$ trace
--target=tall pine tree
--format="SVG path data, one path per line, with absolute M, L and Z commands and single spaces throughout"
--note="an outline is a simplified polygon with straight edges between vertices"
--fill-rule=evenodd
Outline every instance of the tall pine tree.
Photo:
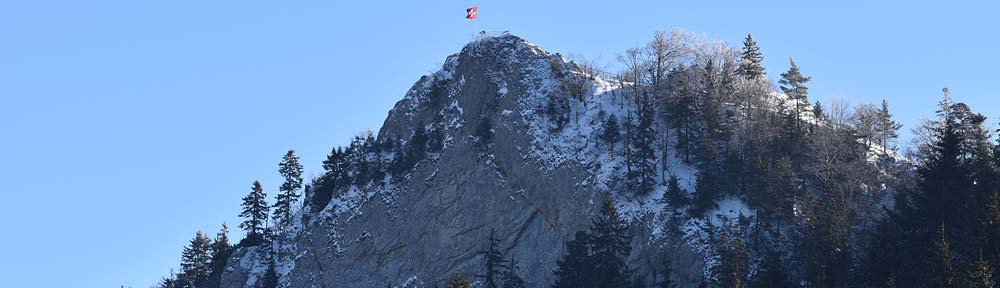
M 303 168 L 299 161 L 299 157 L 296 155 L 294 150 L 289 150 L 283 157 L 282 161 L 279 164 L 279 173 L 285 182 L 280 186 L 274 205 L 273 217 L 277 225 L 284 227 L 291 223 L 293 210 L 298 202 L 299 192 L 303 185 L 302 172 Z
M 240 226 L 246 233 L 246 239 L 251 246 L 256 244 L 263 240 L 267 218 L 269 213 L 269 208 L 266 199 L 266 195 L 259 181 L 253 181 L 251 192 L 243 198 L 242 211 L 239 216 L 244 219 Z
M 201 287 L 208 277 L 211 270 L 211 260 L 212 246 L 211 239 L 199 230 L 189 244 L 182 252 L 181 268 L 181 272 L 178 278 L 183 283 L 182 287 Z
M 761 79 L 766 73 L 762 63 L 763 59 L 763 54 L 761 53 L 756 41 L 755 41 L 749 33 L 744 41 L 742 51 L 740 55 L 740 63 L 736 71 L 737 75 L 742 76 L 747 79 Z

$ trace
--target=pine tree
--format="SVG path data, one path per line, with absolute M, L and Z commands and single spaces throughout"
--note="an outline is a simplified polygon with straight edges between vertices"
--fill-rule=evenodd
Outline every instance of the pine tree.
M 800 114 L 805 106 L 809 104 L 808 95 L 808 87 L 804 85 L 811 80 L 811 77 L 807 77 L 802 75 L 799 68 L 791 57 L 790 60 L 790 69 L 786 72 L 781 74 L 782 79 L 779 80 L 781 90 L 788 96 L 795 101 L 794 111 L 797 125 L 802 126 Z
M 763 261 L 759 264 L 761 271 L 758 272 L 754 287 L 783 288 L 787 288 L 791 287 L 788 281 L 788 277 L 782 264 L 782 252 L 777 249 L 770 249 L 765 255 Z
M 981 226 L 983 227 L 984 233 L 983 243 L 980 244 L 982 248 L 980 252 L 981 256 L 985 256 L 988 261 L 994 264 L 993 274 L 1000 273 L 997 269 L 996 264 L 1000 264 L 1000 192 L 995 192 L 988 203 L 986 215 L 983 217 Z
M 667 204 L 671 207 L 676 209 L 676 208 L 686 204 L 686 197 L 687 192 L 683 190 L 680 186 L 679 182 L 679 178 L 675 175 L 671 175 L 667 183 L 667 188 L 665 198 Z
M 993 278 L 993 269 L 991 264 L 985 259 L 981 253 L 979 259 L 972 264 L 967 276 L 968 282 L 967 286 L 971 288 L 994 288 L 996 283 Z
M 266 196 L 259 181 L 254 181 L 251 192 L 243 198 L 242 211 L 240 215 L 245 220 L 239 225 L 246 233 L 246 239 L 251 246 L 254 245 L 263 239 L 266 222 L 269 212 L 269 208 L 266 202 Z
M 228 227 L 224 222 L 221 229 L 217 234 L 212 244 L 210 266 L 211 270 L 208 279 L 205 283 L 204 287 L 219 287 L 222 274 L 223 273 L 232 251 L 232 247 L 229 242 L 228 235 Z
M 942 223 L 939 230 L 939 239 L 935 241 L 935 256 L 937 261 L 935 266 L 934 277 L 931 283 L 930 287 L 941 288 L 948 288 L 959 287 L 957 271 L 953 263 L 953 255 L 945 231 L 945 227 Z
M 742 288 L 747 287 L 746 277 L 749 272 L 749 261 L 750 255 L 747 247 L 743 240 L 743 235 L 741 230 L 729 219 L 724 219 L 721 229 L 717 235 L 712 235 L 710 241 L 718 252 L 719 260 L 717 264 L 711 269 L 717 287 L 723 287 Z
M 188 246 L 184 248 L 182 253 L 181 268 L 181 272 L 179 278 L 185 287 L 201 287 L 204 282 L 207 278 L 211 269 L 211 256 L 212 244 L 210 239 L 203 232 L 199 230 Z
M 484 257 L 484 274 L 478 276 L 483 277 L 485 288 L 498 288 L 497 278 L 501 275 L 501 270 L 506 267 L 504 263 L 503 256 L 499 250 L 499 240 L 495 236 L 495 231 L 491 231 L 488 241 L 486 250 L 482 251 L 481 253 Z
M 762 64 L 763 56 L 756 42 L 749 33 L 743 43 L 744 45 L 740 57 L 741 60 L 739 66 L 736 71 L 737 74 L 747 79 L 759 79 L 763 77 L 766 72 Z
M 614 147 L 620 140 L 621 135 L 619 125 L 616 116 L 612 114 L 603 122 L 600 137 L 604 143 L 608 145 L 609 149 L 613 151 Z
M 633 131 L 630 135 L 628 159 L 630 168 L 627 172 L 626 177 L 629 189 L 634 193 L 640 195 L 646 195 L 652 188 L 656 181 L 656 157 L 653 147 L 656 136 L 653 127 L 653 109 L 647 98 L 643 96 L 639 102 L 638 123 Z
M 283 157 L 282 161 L 279 164 L 279 173 L 285 181 L 279 188 L 279 193 L 274 204 L 273 218 L 280 227 L 285 227 L 291 223 L 293 210 L 300 194 L 298 192 L 302 187 L 303 183 L 302 174 L 303 167 L 299 162 L 299 157 L 296 155 L 294 150 L 289 150 Z
M 591 238 L 590 234 L 585 231 L 577 231 L 572 240 L 567 242 L 566 247 L 566 254 L 556 261 L 556 268 L 554 272 L 556 280 L 554 288 L 564 288 L 593 287 L 588 285 L 592 285 L 592 278 L 596 269 L 590 259 L 590 246 Z
M 594 287 L 600 287 L 619 288 L 632 287 L 632 272 L 626 265 L 625 260 L 631 252 L 631 237 L 627 231 L 627 227 L 620 217 L 615 206 L 614 201 L 607 195 L 601 207 L 601 213 L 591 224 L 591 249 L 592 253 L 591 260 L 594 264 Z
M 275 264 L 273 260 L 271 260 L 268 265 L 267 269 L 261 279 L 257 280 L 260 282 L 259 288 L 277 288 L 279 283 L 278 275 L 275 268 Z
M 883 153 L 887 153 L 891 148 L 891 142 L 898 137 L 898 131 L 903 125 L 892 120 L 892 115 L 889 111 L 887 102 L 884 98 L 881 103 L 881 108 L 879 111 L 879 116 L 877 137 L 883 150 Z
M 809 258 L 806 269 L 811 282 L 818 287 L 846 287 L 851 265 L 851 247 L 849 235 L 849 217 L 848 202 L 842 186 L 827 180 L 821 200 L 818 206 L 816 216 L 810 226 L 805 245 L 806 252 Z

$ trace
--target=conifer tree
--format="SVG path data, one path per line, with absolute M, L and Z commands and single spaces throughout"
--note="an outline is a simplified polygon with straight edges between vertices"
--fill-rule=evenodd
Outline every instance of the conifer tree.
M 601 207 L 601 213 L 591 224 L 591 248 L 592 254 L 591 259 L 594 264 L 594 287 L 600 287 L 619 288 L 632 287 L 632 272 L 626 265 L 625 260 L 631 252 L 631 235 L 628 234 L 626 225 L 620 217 L 615 206 L 614 201 L 607 195 Z
M 902 124 L 896 122 L 892 119 L 892 115 L 889 111 L 887 102 L 884 98 L 881 103 L 881 107 L 879 111 L 878 124 L 878 131 L 876 137 L 879 141 L 879 143 L 882 147 L 883 153 L 887 153 L 891 148 L 891 142 L 898 137 L 898 131 L 902 126 Z
M 842 187 L 838 184 L 827 180 L 821 200 L 817 208 L 816 217 L 810 225 L 805 247 L 809 259 L 806 269 L 811 282 L 818 287 L 846 287 L 851 265 L 851 247 L 849 235 L 849 219 L 848 202 Z
M 782 264 L 782 252 L 777 249 L 769 249 L 765 255 L 762 261 L 759 265 L 761 270 L 756 277 L 754 287 L 783 288 L 790 288 L 791 286 L 788 281 L 788 277 Z
M 747 79 L 759 79 L 763 77 L 766 72 L 762 64 L 763 56 L 756 42 L 749 33 L 743 43 L 744 45 L 740 57 L 740 64 L 736 71 L 737 74 Z
M 279 284 L 279 279 L 275 267 L 275 263 L 272 259 L 269 263 L 267 269 L 264 274 L 262 278 L 258 280 L 261 288 L 277 288 Z
M 979 259 L 973 263 L 967 276 L 968 281 L 967 286 L 971 288 L 993 288 L 996 284 L 993 277 L 993 269 L 991 264 L 983 256 L 981 252 L 979 258 Z
M 266 222 L 269 212 L 269 208 L 266 202 L 266 196 L 259 181 L 253 181 L 251 192 L 243 198 L 242 211 L 239 216 L 244 219 L 240 226 L 247 234 L 246 238 L 252 246 L 262 240 L 264 235 Z
M 556 280 L 554 288 L 566 288 L 589 287 L 585 285 L 591 285 L 596 269 L 590 259 L 590 238 L 590 234 L 585 231 L 579 231 L 575 233 L 574 238 L 566 243 L 566 254 L 556 261 L 556 268 L 554 272 Z
M 628 159 L 630 168 L 626 176 L 629 189 L 634 193 L 641 195 L 646 195 L 652 188 L 656 181 L 656 158 L 654 149 L 655 131 L 653 128 L 653 109 L 651 103 L 643 96 L 639 102 L 638 123 L 633 131 L 630 135 Z
M 614 147 L 620 140 L 621 135 L 619 125 L 616 116 L 612 114 L 608 116 L 606 120 L 602 124 L 601 134 L 600 138 L 602 139 L 604 143 L 608 145 L 609 149 L 613 151 Z
M 284 227 L 290 224 L 292 219 L 292 212 L 297 202 L 300 195 L 298 192 L 302 187 L 303 183 L 302 174 L 303 167 L 299 162 L 299 157 L 296 155 L 294 150 L 289 150 L 283 157 L 282 161 L 279 164 L 279 173 L 285 181 L 280 187 L 274 206 L 273 216 L 275 221 L 280 227 Z
M 667 183 L 667 188 L 665 198 L 666 201 L 669 206 L 676 209 L 678 207 L 686 204 L 686 196 L 687 192 L 683 190 L 680 186 L 679 182 L 679 178 L 675 175 L 671 175 Z
M 221 277 L 232 251 L 232 247 L 229 242 L 228 235 L 228 227 L 224 222 L 221 229 L 217 234 L 212 244 L 210 266 L 211 270 L 205 286 L 208 287 L 219 287 L 220 285 Z
M 945 232 L 945 227 L 942 223 L 938 232 L 939 236 L 938 240 L 935 241 L 935 256 L 937 261 L 935 264 L 934 277 L 931 283 L 930 287 L 941 288 L 952 288 L 959 287 L 959 283 L 958 274 L 953 262 L 953 255 L 951 251 L 947 235 Z
M 210 238 L 206 236 L 203 232 L 199 230 L 188 246 L 184 248 L 182 253 L 181 268 L 181 272 L 179 278 L 185 287 L 201 287 L 204 282 L 207 278 L 211 269 L 211 256 L 212 244 Z
M 811 80 L 811 77 L 807 77 L 802 75 L 799 68 L 791 57 L 790 60 L 790 70 L 781 74 L 782 79 L 779 81 L 781 90 L 788 96 L 795 101 L 794 114 L 796 121 L 796 125 L 800 127 L 802 126 L 800 114 L 805 106 L 809 104 L 808 95 L 808 87 L 804 84 Z
M 743 240 L 743 235 L 741 230 L 729 219 L 723 219 L 721 230 L 710 235 L 710 241 L 718 253 L 718 262 L 711 270 L 715 283 L 717 287 L 723 287 L 742 288 L 747 287 L 747 282 L 746 278 L 749 271 L 749 252 L 747 247 Z

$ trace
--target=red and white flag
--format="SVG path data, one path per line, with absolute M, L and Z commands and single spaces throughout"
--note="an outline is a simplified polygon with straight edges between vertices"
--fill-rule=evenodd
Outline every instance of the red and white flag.
M 469 19 L 476 19 L 477 17 L 477 7 L 475 6 L 472 7 L 467 9 L 466 8 L 467 14 L 466 18 Z

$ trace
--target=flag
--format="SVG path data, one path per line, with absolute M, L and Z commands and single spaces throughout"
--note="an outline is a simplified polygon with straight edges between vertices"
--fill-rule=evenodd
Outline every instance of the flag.
M 466 18 L 469 19 L 476 19 L 477 17 L 477 7 L 475 6 L 472 7 L 467 9 L 466 8 L 467 14 Z

